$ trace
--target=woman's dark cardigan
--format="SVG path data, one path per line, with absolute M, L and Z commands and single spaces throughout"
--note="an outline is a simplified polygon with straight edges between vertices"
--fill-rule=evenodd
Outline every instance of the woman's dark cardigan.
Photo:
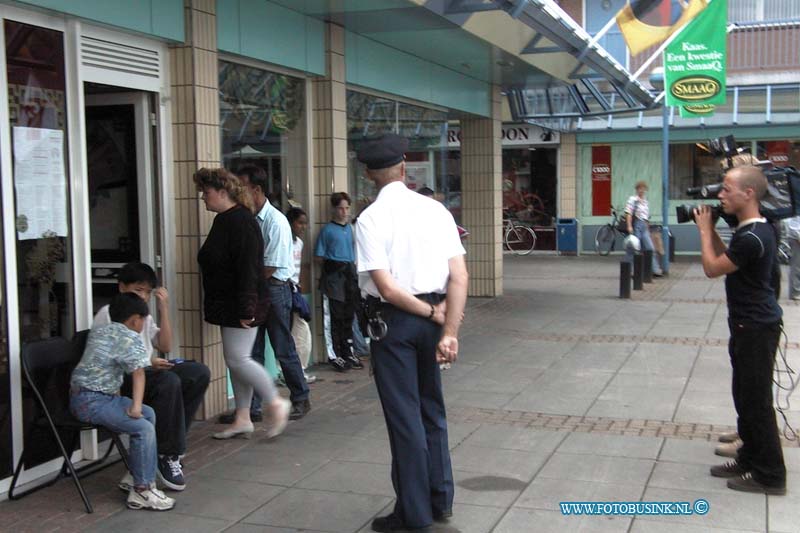
M 201 271 L 204 294 L 204 317 L 207 322 L 227 327 L 241 327 L 240 320 L 255 318 L 255 324 L 264 323 L 268 305 L 268 292 L 263 276 L 263 251 L 264 247 L 262 234 L 254 216 L 247 208 L 237 205 L 224 212 L 217 214 L 207 237 L 198 253 L 198 261 Z

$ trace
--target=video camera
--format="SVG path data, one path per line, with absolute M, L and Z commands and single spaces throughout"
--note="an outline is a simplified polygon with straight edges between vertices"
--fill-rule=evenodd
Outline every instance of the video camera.
M 721 181 L 725 172 L 737 166 L 752 165 L 761 167 L 767 179 L 767 192 L 760 202 L 760 213 L 769 220 L 774 221 L 800 215 L 800 173 L 792 167 L 774 167 L 771 161 L 759 161 L 754 157 L 747 154 L 747 160 L 743 162 L 736 161 L 738 157 L 747 151 L 737 146 L 733 135 L 707 141 L 705 149 L 715 157 L 725 159 L 721 162 L 723 171 L 720 177 L 720 182 L 713 184 L 687 188 L 686 194 L 695 199 L 708 199 L 717 198 L 722 189 Z M 694 210 L 698 205 L 684 204 L 676 206 L 677 223 L 694 222 Z M 721 218 L 731 227 L 737 226 L 738 222 L 735 216 L 724 213 L 721 204 L 711 206 L 713 222 Z

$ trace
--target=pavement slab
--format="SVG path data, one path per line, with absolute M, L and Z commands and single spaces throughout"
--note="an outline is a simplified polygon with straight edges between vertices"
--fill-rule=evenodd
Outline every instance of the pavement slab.
M 735 415 L 731 398 L 723 280 L 706 280 L 695 258 L 674 263 L 670 276 L 647 285 L 630 300 L 618 300 L 618 258 L 533 256 L 505 256 L 504 296 L 492 299 L 469 299 L 458 362 L 442 374 L 455 486 L 454 517 L 432 530 L 443 533 L 523 532 L 686 533 L 796 532 L 800 497 L 800 448 L 797 441 L 783 440 L 790 493 L 782 498 L 729 491 L 723 480 L 710 477 L 708 468 L 725 460 L 712 454 L 719 434 L 733 430 Z M 187 490 L 175 495 L 177 507 L 170 513 L 142 513 L 124 509 L 125 495 L 116 488 L 123 466 L 117 464 L 82 480 L 97 512 L 87 515 L 69 479 L 15 502 L 0 502 L 0 529 L 18 532 L 137 531 L 229 531 L 237 533 L 340 532 L 369 531 L 372 519 L 390 512 L 395 498 L 390 479 L 391 456 L 385 423 L 375 386 L 367 370 L 338 374 L 325 365 L 311 369 L 320 379 L 311 386 L 313 410 L 276 439 L 267 439 L 260 424 L 252 440 L 215 441 L 210 436 L 222 426 L 200 420 L 192 426 L 186 459 Z M 710 506 L 706 515 L 563 516 L 560 502 L 690 501 L 705 499 Z M 788 340 L 788 365 L 800 368 L 800 305 L 782 300 Z M 800 406 L 791 406 L 786 415 L 794 426 L 800 425 Z

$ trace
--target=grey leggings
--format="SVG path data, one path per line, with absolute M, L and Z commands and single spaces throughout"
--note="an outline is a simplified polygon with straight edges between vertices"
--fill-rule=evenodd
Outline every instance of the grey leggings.
M 270 402 L 275 398 L 277 392 L 273 381 L 263 366 L 253 360 L 251 353 L 259 328 L 253 327 L 248 329 L 228 327 L 221 327 L 224 360 L 230 371 L 236 407 L 238 409 L 250 407 L 254 389 L 263 401 Z

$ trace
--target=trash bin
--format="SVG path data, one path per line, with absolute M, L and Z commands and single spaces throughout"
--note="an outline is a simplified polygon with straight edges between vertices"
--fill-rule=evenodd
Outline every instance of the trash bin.
M 578 245 L 578 223 L 576 219 L 568 218 L 559 218 L 557 221 L 557 249 L 560 255 L 577 255 Z

